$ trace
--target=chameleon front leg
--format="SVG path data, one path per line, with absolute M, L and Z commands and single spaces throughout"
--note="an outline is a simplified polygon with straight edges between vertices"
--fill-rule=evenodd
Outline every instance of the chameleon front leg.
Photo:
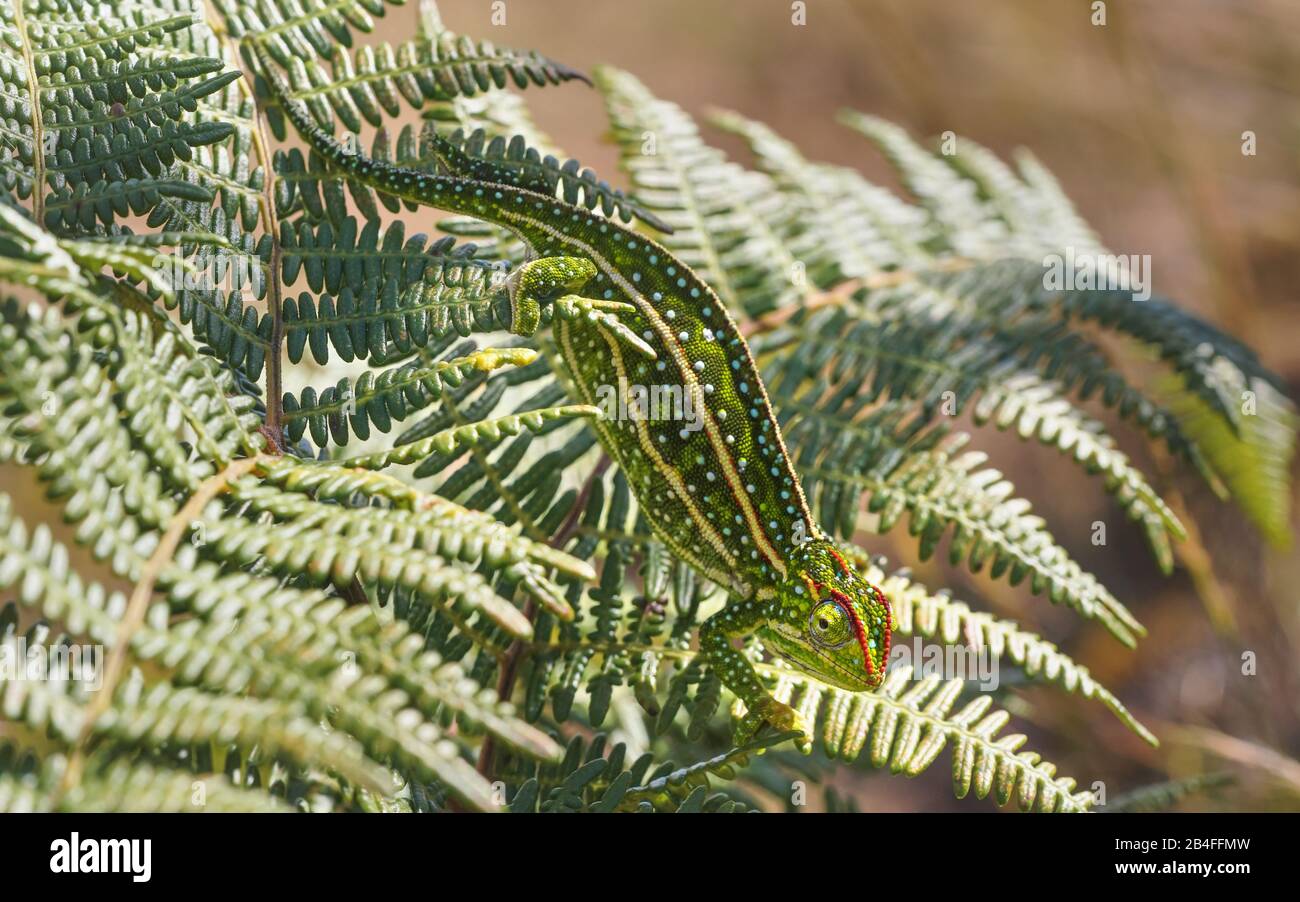
M 594 263 L 584 258 L 557 256 L 530 260 L 522 264 L 512 275 L 509 282 L 511 313 L 511 333 L 527 336 L 534 334 L 541 324 L 543 304 L 549 304 L 559 294 L 581 290 L 597 273 Z
M 585 318 L 594 323 L 597 327 L 608 331 L 617 339 L 631 346 L 639 352 L 652 360 L 658 358 L 654 349 L 630 328 L 618 319 L 618 312 L 635 312 L 636 308 L 632 305 L 624 302 L 592 299 L 568 294 L 554 302 L 556 315 L 564 319 L 573 320 Z
M 534 334 L 541 324 L 543 304 L 552 304 L 555 314 L 563 319 L 574 320 L 585 317 L 653 360 L 656 356 L 654 350 L 631 329 L 619 320 L 617 314 L 636 312 L 635 306 L 619 301 L 593 299 L 570 293 L 557 298 L 556 293 L 580 291 L 596 273 L 595 264 L 583 258 L 558 256 L 535 259 L 523 264 L 512 281 L 511 292 L 511 332 L 525 336 Z
M 799 713 L 790 706 L 775 699 L 759 679 L 749 659 L 731 643 L 734 638 L 750 634 L 767 620 L 766 602 L 751 600 L 731 600 L 725 608 L 704 622 L 699 631 L 700 647 L 705 658 L 726 686 L 745 704 L 746 713 L 736 727 L 734 739 L 738 746 L 748 742 L 765 722 L 781 732 L 796 730 L 803 735 L 796 740 L 804 751 L 810 750 L 809 733 Z

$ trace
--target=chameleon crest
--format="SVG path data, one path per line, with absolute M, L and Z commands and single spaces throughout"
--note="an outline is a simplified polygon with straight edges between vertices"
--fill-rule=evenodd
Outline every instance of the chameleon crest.
M 287 85 L 259 49 L 264 69 L 289 118 L 319 154 L 364 184 L 401 199 L 479 218 L 510 230 L 528 246 L 531 256 L 511 277 L 512 332 L 529 334 L 550 321 L 558 353 L 555 369 L 576 397 L 597 407 L 611 390 L 621 397 L 616 409 L 638 413 L 592 421 L 603 446 L 624 471 L 657 538 L 679 557 L 730 592 L 727 607 L 700 626 L 700 648 L 722 680 L 747 706 L 736 737 L 743 742 L 765 722 L 783 730 L 803 728 L 795 711 L 771 696 L 733 639 L 756 632 L 792 664 L 829 683 L 851 690 L 876 689 L 883 679 L 890 644 L 890 611 L 883 594 L 850 568 L 812 518 L 748 346 L 718 296 L 692 270 L 655 241 L 604 216 L 537 190 L 543 184 L 501 162 L 488 165 L 448 145 L 438 161 L 450 175 L 409 169 L 364 157 L 318 127 L 303 103 L 288 97 Z M 667 416 L 642 415 L 642 405 L 629 402 L 657 390 L 675 398 Z

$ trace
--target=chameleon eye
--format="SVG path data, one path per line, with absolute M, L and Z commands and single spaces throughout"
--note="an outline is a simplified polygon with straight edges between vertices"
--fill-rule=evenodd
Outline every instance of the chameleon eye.
M 826 600 L 816 606 L 810 614 L 808 632 L 813 643 L 821 647 L 831 649 L 839 648 L 850 640 L 852 631 L 850 627 L 849 619 L 841 606 L 833 600 Z

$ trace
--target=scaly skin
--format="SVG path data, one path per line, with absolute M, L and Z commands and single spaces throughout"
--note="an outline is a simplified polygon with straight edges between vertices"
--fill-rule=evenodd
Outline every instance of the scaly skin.
M 623 469 L 658 539 L 700 572 L 730 591 L 729 604 L 700 628 L 700 649 L 725 683 L 747 706 L 735 738 L 746 742 L 763 723 L 808 735 L 795 710 L 771 697 L 733 640 L 753 632 L 798 668 L 830 684 L 856 691 L 878 688 L 883 679 L 890 641 L 890 610 L 883 594 L 850 569 L 812 519 L 749 349 L 722 303 L 708 285 L 660 245 L 617 223 L 528 188 L 506 166 L 472 165 L 450 153 L 441 162 L 468 177 L 436 175 L 364 158 L 318 127 L 302 103 L 286 98 L 282 80 L 264 57 L 262 61 L 289 117 L 318 153 L 367 185 L 401 199 L 479 218 L 510 230 L 529 246 L 534 257 L 517 270 L 512 289 L 512 331 L 529 335 L 541 325 L 543 305 L 554 304 L 553 333 L 560 355 L 558 371 L 584 403 L 600 404 L 603 386 L 627 395 L 631 386 L 674 386 L 693 402 L 694 420 L 653 419 L 643 416 L 592 421 L 603 446 Z

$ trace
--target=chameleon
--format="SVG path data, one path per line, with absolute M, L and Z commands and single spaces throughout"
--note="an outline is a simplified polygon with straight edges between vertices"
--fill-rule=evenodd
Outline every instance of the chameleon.
M 437 142 L 440 170 L 429 172 L 366 157 L 319 126 L 258 47 L 273 94 L 299 133 L 321 157 L 363 184 L 403 200 L 477 218 L 507 229 L 526 245 L 527 258 L 508 279 L 511 332 L 531 336 L 549 318 L 560 377 L 583 402 L 596 405 L 602 386 L 627 394 L 633 386 L 675 386 L 696 413 L 693 422 L 639 415 L 591 420 L 601 445 L 623 470 L 656 538 L 678 557 L 727 591 L 726 605 L 698 628 L 699 652 L 746 709 L 734 728 L 737 744 L 750 740 L 766 723 L 780 732 L 794 731 L 800 747 L 809 749 L 809 732 L 799 712 L 770 694 L 736 640 L 752 634 L 798 669 L 841 689 L 866 692 L 881 686 L 889 656 L 893 615 L 886 595 L 856 572 L 813 519 L 749 347 L 718 295 L 694 272 L 653 239 L 608 217 L 556 198 L 517 167 L 469 156 L 448 141 Z

